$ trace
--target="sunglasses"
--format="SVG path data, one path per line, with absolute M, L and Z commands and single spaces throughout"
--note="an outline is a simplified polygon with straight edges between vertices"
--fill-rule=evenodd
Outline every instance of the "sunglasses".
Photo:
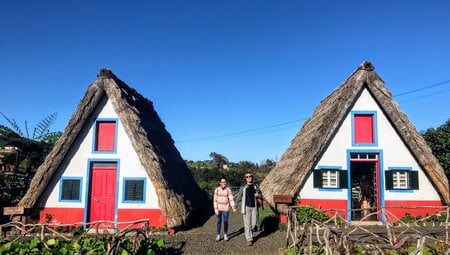
M 245 178 L 252 178 L 254 176 L 250 175 L 249 176 L 245 176 Z

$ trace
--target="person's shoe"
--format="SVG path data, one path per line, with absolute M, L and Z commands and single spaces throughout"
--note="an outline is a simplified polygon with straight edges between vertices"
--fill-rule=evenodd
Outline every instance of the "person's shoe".
M 228 234 L 224 234 L 224 241 L 228 241 L 229 239 L 227 235 Z
M 252 246 L 253 244 L 253 242 L 251 241 L 247 241 L 247 246 Z
M 220 235 L 217 235 L 215 240 L 216 242 L 220 241 Z

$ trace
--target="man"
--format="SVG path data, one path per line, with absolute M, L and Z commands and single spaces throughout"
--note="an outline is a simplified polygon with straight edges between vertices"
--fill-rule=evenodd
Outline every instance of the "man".
M 261 198 L 261 193 L 257 185 L 253 183 L 253 177 L 252 173 L 248 172 L 245 175 L 245 184 L 240 187 L 239 191 L 236 196 L 236 203 L 241 203 L 241 213 L 243 214 L 244 224 L 244 232 L 248 247 L 253 244 L 253 230 L 256 226 L 257 219 L 258 217 L 257 198 Z

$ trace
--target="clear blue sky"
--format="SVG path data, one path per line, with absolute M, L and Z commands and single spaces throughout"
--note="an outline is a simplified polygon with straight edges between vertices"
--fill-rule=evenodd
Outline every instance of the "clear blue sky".
M 305 120 L 324 97 L 343 82 L 364 60 L 372 61 L 376 70 L 394 95 L 430 86 L 432 87 L 395 98 L 418 130 L 441 126 L 450 116 L 450 1 L 288 1 L 50 1 L 0 0 L 0 111 L 13 118 L 24 128 L 24 120 L 32 127 L 47 115 L 57 111 L 58 117 L 52 131 L 62 131 L 66 125 L 89 84 L 95 80 L 100 68 L 108 67 L 120 78 L 152 101 L 183 157 L 190 160 L 207 160 L 210 152 L 222 153 L 232 161 L 250 160 L 257 163 L 265 159 L 279 159 L 287 148 Z M 7 124 L 2 118 L 0 124 Z

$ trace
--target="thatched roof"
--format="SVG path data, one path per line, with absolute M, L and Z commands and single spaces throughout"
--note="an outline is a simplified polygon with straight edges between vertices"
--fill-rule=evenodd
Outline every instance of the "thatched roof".
M 261 184 L 261 189 L 268 202 L 274 207 L 273 195 L 280 194 L 295 196 L 298 192 L 318 161 L 325 151 L 363 90 L 365 88 L 369 91 L 398 134 L 436 188 L 444 203 L 449 204 L 449 191 L 448 180 L 442 167 L 423 138 L 417 131 L 406 115 L 401 111 L 398 105 L 394 100 L 390 91 L 386 88 L 382 79 L 378 76 L 370 62 L 364 62 L 349 78 L 322 101 L 311 116 L 305 123 L 292 141 L 290 146 L 275 167 L 266 177 Z M 284 211 L 285 207 L 280 207 Z
M 184 225 L 190 214 L 204 202 L 207 197 L 199 188 L 174 144 L 173 140 L 155 110 L 151 101 L 141 95 L 118 78 L 109 69 L 101 69 L 96 81 L 89 86 L 78 106 L 63 134 L 36 173 L 24 198 L 19 202 L 19 206 L 34 207 L 38 201 L 40 196 L 63 160 L 77 137 L 101 99 L 105 96 L 109 98 L 142 164 L 153 184 L 157 193 L 159 205 L 163 213 L 167 218 L 167 227 L 176 228 Z

